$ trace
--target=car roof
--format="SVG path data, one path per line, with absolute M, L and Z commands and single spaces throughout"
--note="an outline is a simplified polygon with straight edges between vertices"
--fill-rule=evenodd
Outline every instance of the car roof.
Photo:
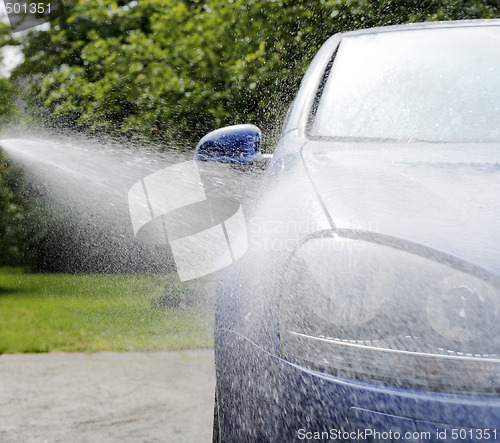
M 440 21 L 432 22 L 423 22 L 395 25 L 377 27 L 345 32 L 336 34 L 336 35 L 341 37 L 368 34 L 372 34 L 390 32 L 394 32 L 411 30 L 426 29 L 451 28 L 464 27 L 475 27 L 496 26 L 500 26 L 500 19 L 477 19 L 473 20 Z

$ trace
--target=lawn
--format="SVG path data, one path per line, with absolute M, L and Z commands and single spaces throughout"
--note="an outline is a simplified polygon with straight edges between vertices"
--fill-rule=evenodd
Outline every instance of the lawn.
M 86 351 L 171 350 L 175 349 L 209 347 L 213 345 L 213 310 L 210 303 L 201 299 L 208 294 L 201 295 L 192 285 L 182 284 L 173 276 L 132 274 L 108 275 L 31 274 L 19 269 L 1 268 L 0 273 L 0 353 L 46 352 L 51 351 Z

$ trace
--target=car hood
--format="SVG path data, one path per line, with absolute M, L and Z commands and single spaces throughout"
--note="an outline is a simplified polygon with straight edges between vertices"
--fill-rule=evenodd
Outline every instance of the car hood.
M 474 144 L 468 145 L 425 143 L 337 143 L 321 141 L 309 141 L 302 149 L 302 157 L 309 175 L 335 226 L 340 229 L 353 229 L 358 231 L 383 234 L 417 243 L 458 257 L 500 275 L 500 144 Z

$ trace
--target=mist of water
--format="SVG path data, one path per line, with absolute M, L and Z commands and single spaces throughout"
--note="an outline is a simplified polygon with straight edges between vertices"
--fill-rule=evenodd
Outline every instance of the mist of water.
M 106 273 L 162 273 L 176 277 L 169 284 L 179 280 L 176 276 L 177 267 L 168 241 L 162 243 L 154 242 L 144 242 L 140 235 L 136 236 L 133 228 L 129 195 L 130 190 L 144 179 L 172 166 L 192 161 L 194 151 L 172 149 L 161 152 L 131 144 L 101 143 L 82 138 L 34 137 L 2 138 L 0 146 L 12 165 L 21 175 L 28 185 L 20 188 L 29 194 L 31 206 L 36 206 L 36 229 L 49 232 L 42 251 L 50 265 L 48 270 L 67 272 Z M 249 201 L 252 193 L 248 185 L 249 171 L 221 164 L 198 162 L 198 168 L 207 197 L 224 205 L 228 201 L 238 202 Z M 198 293 L 196 299 L 204 304 L 212 305 L 215 289 L 215 273 L 192 282 Z M 207 221 L 201 219 L 206 213 L 192 210 L 178 220 L 179 226 L 177 230 L 185 230 L 189 226 L 206 225 Z M 158 190 L 160 199 L 175 207 L 183 207 L 183 194 L 171 192 L 167 188 Z M 189 187 L 196 178 L 188 175 L 180 177 L 179 187 Z M 170 307 L 170 301 L 166 300 L 165 307 Z
M 143 178 L 171 165 L 191 160 L 194 152 L 173 150 L 161 152 L 138 148 L 132 145 L 100 144 L 82 139 L 78 140 L 57 138 L 11 138 L 1 140 L 0 145 L 14 166 L 22 169 L 23 174 L 44 199 L 44 204 L 49 205 L 68 219 L 75 238 L 79 238 L 83 247 L 78 251 L 69 251 L 95 258 L 94 263 L 88 263 L 84 256 L 80 257 L 81 270 L 109 271 L 146 270 L 173 270 L 173 265 L 169 256 L 168 247 L 145 246 L 136 240 L 132 228 L 127 197 L 132 186 Z M 238 186 L 238 174 L 229 168 L 211 169 L 211 194 L 231 194 Z M 165 200 L 182 199 L 181 195 L 165 195 Z M 70 245 L 54 244 L 55 248 L 65 249 Z M 185 182 L 191 179 L 185 176 Z

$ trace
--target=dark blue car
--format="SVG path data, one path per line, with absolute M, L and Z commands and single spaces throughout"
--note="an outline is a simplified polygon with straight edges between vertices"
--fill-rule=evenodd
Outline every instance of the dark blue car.
M 205 136 L 197 147 L 197 159 L 253 165 L 267 160 L 260 199 L 250 210 L 246 208 L 247 254 L 220 274 L 216 308 L 215 355 L 217 373 L 214 441 L 232 442 L 247 441 L 402 441 L 409 442 L 500 441 L 500 19 L 396 26 L 334 35 L 324 44 L 309 68 L 289 112 L 271 161 L 260 154 L 260 131 L 252 124 L 225 128 Z

